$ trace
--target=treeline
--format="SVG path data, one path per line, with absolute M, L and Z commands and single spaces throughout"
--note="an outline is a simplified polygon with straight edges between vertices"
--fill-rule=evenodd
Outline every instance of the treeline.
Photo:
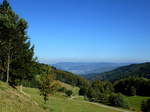
M 32 79 L 32 66 L 34 62 L 34 57 L 33 59 L 34 51 L 34 46 L 31 46 L 31 44 L 26 32 L 28 32 L 26 30 L 28 26 L 26 21 L 18 16 L 11 8 L 7 0 L 4 0 L 2 4 L 0 4 L 0 80 L 6 81 L 8 83 L 13 86 L 17 84 L 23 83 L 22 82 L 22 80 L 28 80 Z
M 139 96 L 150 96 L 150 91 L 147 90 L 150 90 L 150 79 L 143 78 L 137 77 L 129 77 L 131 78 L 127 78 L 119 80 L 114 83 L 114 86 L 115 92 L 119 92 L 125 95 L 132 96 L 138 95 Z
M 77 87 L 87 86 L 89 85 L 89 81 L 88 81 L 85 79 L 79 76 L 72 73 L 56 69 L 55 67 L 45 64 L 38 63 L 34 63 L 33 72 L 34 79 L 31 81 L 30 80 L 30 85 L 33 86 L 37 87 L 35 86 L 39 85 L 36 83 L 39 81 L 36 81 L 40 79 L 38 78 L 45 74 L 47 74 L 48 70 L 50 70 L 52 75 L 54 75 L 56 81 L 57 80 L 58 80 L 65 83 L 69 84 L 73 86 L 79 86 Z
M 135 95 L 142 96 L 150 96 L 150 79 L 148 79 L 140 77 L 131 77 L 123 79 L 122 79 L 114 82 L 113 87 L 114 85 L 114 89 L 116 93 L 121 93 L 128 96 L 137 96 Z M 150 112 L 150 99 L 142 101 L 141 106 L 141 110 L 144 112 Z
M 127 108 L 128 106 L 124 99 L 123 95 L 119 93 L 115 93 L 114 90 L 112 83 L 107 81 L 97 81 L 99 80 L 91 82 L 89 86 L 84 86 L 80 88 L 79 94 L 83 96 L 88 100 L 94 102 L 102 103 L 105 104 L 113 106 L 122 107 Z
M 146 63 L 138 64 L 134 64 L 122 67 L 120 67 L 116 69 L 109 72 L 107 72 L 97 75 L 93 76 L 91 79 L 107 80 L 112 81 L 119 80 L 123 78 L 132 77 L 130 76 L 135 77 L 141 77 L 150 78 L 150 63 L 148 62 Z

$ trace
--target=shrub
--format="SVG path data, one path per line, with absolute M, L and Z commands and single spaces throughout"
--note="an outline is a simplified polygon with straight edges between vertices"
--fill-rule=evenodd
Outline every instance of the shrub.
M 144 112 L 150 112 L 150 99 L 146 100 L 144 100 L 141 105 L 141 110 Z
M 86 87 L 81 87 L 79 91 L 79 95 L 86 96 L 87 96 L 88 90 L 88 88 Z
M 66 93 L 67 89 L 64 87 L 62 87 L 57 90 L 60 92 Z
M 119 93 L 120 94 L 116 94 L 114 93 L 110 95 L 109 98 L 109 104 L 112 106 L 122 107 L 127 108 L 128 106 L 124 99 L 123 95 Z
M 132 96 L 136 96 L 136 89 L 133 85 L 130 89 L 130 95 Z
M 70 90 L 67 90 L 66 93 L 67 96 L 70 96 L 74 93 Z
M 109 98 L 108 95 L 106 93 L 102 93 L 98 95 L 98 102 L 105 104 L 108 104 L 109 100 L 108 102 Z
M 88 91 L 87 96 L 89 100 L 90 101 L 95 102 L 97 98 L 97 95 L 95 90 L 91 88 L 89 88 Z

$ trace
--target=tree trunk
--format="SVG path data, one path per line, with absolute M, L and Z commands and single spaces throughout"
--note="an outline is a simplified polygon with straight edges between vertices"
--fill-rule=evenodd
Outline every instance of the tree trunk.
M 1 76 L 1 80 L 5 79 L 4 78 L 4 73 L 2 72 Z
M 10 49 L 8 53 L 7 66 L 7 79 L 6 81 L 8 84 L 9 80 L 9 76 L 10 64 Z
M 23 92 L 22 87 L 22 83 L 20 86 L 20 92 Z

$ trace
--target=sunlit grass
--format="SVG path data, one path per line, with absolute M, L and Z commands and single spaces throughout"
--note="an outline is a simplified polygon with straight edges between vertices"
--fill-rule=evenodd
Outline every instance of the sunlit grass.
M 150 99 L 150 97 L 136 96 L 132 96 L 128 97 L 130 96 L 125 96 L 125 98 L 128 103 L 129 107 L 133 110 L 135 110 L 139 112 L 141 109 L 141 104 L 143 100 Z

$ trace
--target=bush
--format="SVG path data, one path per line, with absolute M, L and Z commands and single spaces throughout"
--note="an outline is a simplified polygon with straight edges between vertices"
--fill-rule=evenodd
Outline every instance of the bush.
M 57 90 L 60 92 L 66 93 L 67 89 L 64 87 L 62 87 Z
M 87 96 L 88 90 L 88 88 L 86 87 L 81 87 L 79 91 L 79 95 L 86 96 Z
M 150 112 L 150 99 L 146 100 L 144 100 L 141 105 L 141 110 L 144 112 Z
M 98 101 L 99 103 L 108 104 L 109 100 L 109 98 L 107 94 L 106 93 L 102 93 L 98 95 Z
M 70 90 L 67 90 L 66 93 L 67 96 L 70 96 L 74 93 Z
M 132 96 L 136 96 L 136 88 L 133 86 L 131 86 L 130 91 L 130 95 Z
M 109 98 L 109 104 L 112 106 L 122 107 L 127 108 L 128 106 L 124 99 L 123 95 L 119 93 L 120 94 L 116 94 L 114 93 L 110 95 Z
M 95 102 L 97 98 L 97 95 L 95 90 L 91 88 L 89 88 L 88 91 L 87 96 L 89 100 L 90 101 Z

